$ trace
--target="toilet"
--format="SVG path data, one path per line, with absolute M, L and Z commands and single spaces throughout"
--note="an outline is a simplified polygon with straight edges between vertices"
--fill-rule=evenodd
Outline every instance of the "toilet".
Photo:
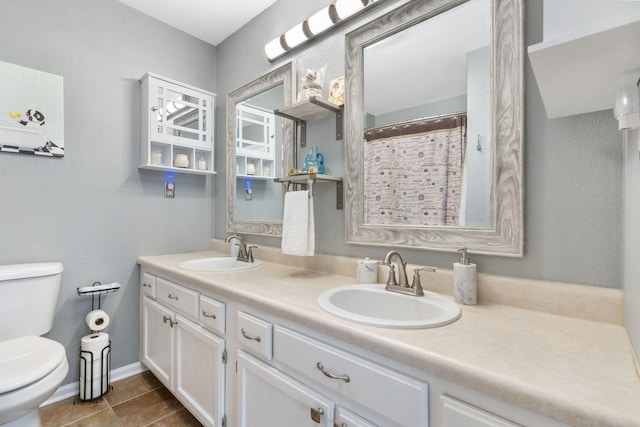
M 63 268 L 62 263 L 32 263 L 0 266 L 0 427 L 40 427 L 39 406 L 55 392 L 65 378 L 68 371 L 68 364 L 64 346 L 56 341 L 39 336 L 46 334 L 52 327 Z

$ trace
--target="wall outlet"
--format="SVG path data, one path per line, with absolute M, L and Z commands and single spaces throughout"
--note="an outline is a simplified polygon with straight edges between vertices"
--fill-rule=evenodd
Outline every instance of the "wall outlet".
M 165 183 L 165 188 L 164 197 L 167 198 L 174 198 L 175 196 L 175 184 L 173 183 Z

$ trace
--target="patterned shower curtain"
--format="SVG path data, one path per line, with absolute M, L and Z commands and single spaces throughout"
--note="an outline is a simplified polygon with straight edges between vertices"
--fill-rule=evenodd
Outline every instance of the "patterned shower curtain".
M 438 226 L 459 224 L 463 172 L 466 147 L 466 113 L 444 118 L 422 120 L 365 131 L 364 152 L 364 220 L 366 224 L 405 225 L 427 225 Z

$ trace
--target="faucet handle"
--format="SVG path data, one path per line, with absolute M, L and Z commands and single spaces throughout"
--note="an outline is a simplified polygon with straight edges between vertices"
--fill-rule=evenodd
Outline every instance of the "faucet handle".
M 395 273 L 395 266 L 391 263 L 386 262 L 382 262 L 383 265 L 387 265 L 390 269 L 389 272 L 389 276 L 386 285 L 387 289 L 388 288 L 392 286 L 397 286 L 397 283 Z
M 252 250 L 255 248 L 258 248 L 258 246 L 254 245 L 248 245 L 247 248 L 247 257 L 249 262 L 252 263 L 255 261 L 254 258 Z
M 413 288 L 416 296 L 423 296 L 424 292 L 421 284 L 420 271 L 426 271 L 435 272 L 436 270 L 435 268 L 427 267 L 422 267 L 418 268 L 415 268 L 414 271 L 413 282 L 411 286 L 412 290 Z

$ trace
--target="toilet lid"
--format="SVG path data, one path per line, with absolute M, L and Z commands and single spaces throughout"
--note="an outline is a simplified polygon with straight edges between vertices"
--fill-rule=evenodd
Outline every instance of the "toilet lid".
M 65 348 L 59 343 L 50 339 L 34 336 L 28 336 L 0 342 L 0 394 L 20 388 L 42 378 L 55 369 L 66 357 Z

